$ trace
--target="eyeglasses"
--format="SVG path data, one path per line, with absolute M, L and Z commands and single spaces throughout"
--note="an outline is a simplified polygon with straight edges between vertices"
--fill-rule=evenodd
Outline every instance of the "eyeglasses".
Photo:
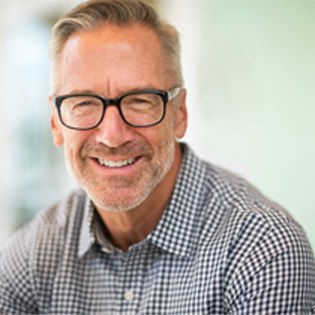
M 135 127 L 147 127 L 157 125 L 164 119 L 166 112 L 166 106 L 168 102 L 178 96 L 181 89 L 182 88 L 178 86 L 168 91 L 158 90 L 153 89 L 141 90 L 127 93 L 115 99 L 106 99 L 98 95 L 92 94 L 73 94 L 57 96 L 53 99 L 58 112 L 59 118 L 62 124 L 68 128 L 76 130 L 88 130 L 97 127 L 102 121 L 104 117 L 107 106 L 116 106 L 124 122 L 129 125 Z

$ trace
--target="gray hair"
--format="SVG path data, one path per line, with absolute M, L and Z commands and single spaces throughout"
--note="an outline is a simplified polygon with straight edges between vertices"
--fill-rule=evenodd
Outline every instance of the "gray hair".
M 162 21 L 154 7 L 145 0 L 89 0 L 79 5 L 59 19 L 52 29 L 52 34 L 50 44 L 50 54 L 52 71 L 56 69 L 58 60 L 65 44 L 69 37 L 74 33 L 80 30 L 84 30 L 88 31 L 97 28 L 100 24 L 105 23 L 113 24 L 119 26 L 124 26 L 136 23 L 144 25 L 152 29 L 157 35 L 162 45 L 165 55 L 166 65 L 169 71 L 176 80 L 175 84 L 182 85 L 183 83 L 181 66 L 179 33 L 174 26 L 164 21 Z

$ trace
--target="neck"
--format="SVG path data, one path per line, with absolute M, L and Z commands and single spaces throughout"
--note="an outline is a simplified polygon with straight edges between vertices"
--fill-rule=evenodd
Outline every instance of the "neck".
M 174 163 L 165 177 L 151 193 L 149 197 L 138 207 L 129 211 L 123 212 L 107 212 L 98 209 L 98 212 L 107 229 L 111 241 L 116 246 L 126 252 L 130 246 L 140 242 L 148 236 L 157 225 L 171 197 L 180 168 L 182 158 L 179 144 L 176 144 Z

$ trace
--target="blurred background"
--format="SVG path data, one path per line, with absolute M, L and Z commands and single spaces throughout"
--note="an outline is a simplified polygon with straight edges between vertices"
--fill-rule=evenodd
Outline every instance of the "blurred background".
M 188 92 L 188 102 L 190 121 L 188 133 L 185 139 L 201 157 L 241 174 L 272 199 L 285 206 L 305 229 L 314 249 L 315 245 L 315 141 L 315 92 L 315 1 L 250 1 L 168 0 L 155 1 L 164 17 L 177 26 L 181 34 L 182 42 L 184 75 Z M 0 201 L 0 249 L 15 230 L 38 212 L 63 196 L 75 185 L 68 176 L 64 166 L 62 149 L 54 149 L 49 129 L 48 82 L 48 54 L 47 49 L 51 26 L 59 16 L 80 1 L 74 0 L 0 0 L 0 151 Z

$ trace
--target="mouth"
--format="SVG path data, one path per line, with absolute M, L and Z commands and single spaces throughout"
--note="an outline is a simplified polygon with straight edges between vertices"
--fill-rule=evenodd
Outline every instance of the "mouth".
M 131 165 L 135 163 L 139 158 L 134 157 L 136 158 L 131 158 L 123 160 L 118 160 L 116 161 L 103 159 L 97 158 L 95 159 L 98 163 L 99 164 L 104 167 L 116 169 L 126 167 Z

